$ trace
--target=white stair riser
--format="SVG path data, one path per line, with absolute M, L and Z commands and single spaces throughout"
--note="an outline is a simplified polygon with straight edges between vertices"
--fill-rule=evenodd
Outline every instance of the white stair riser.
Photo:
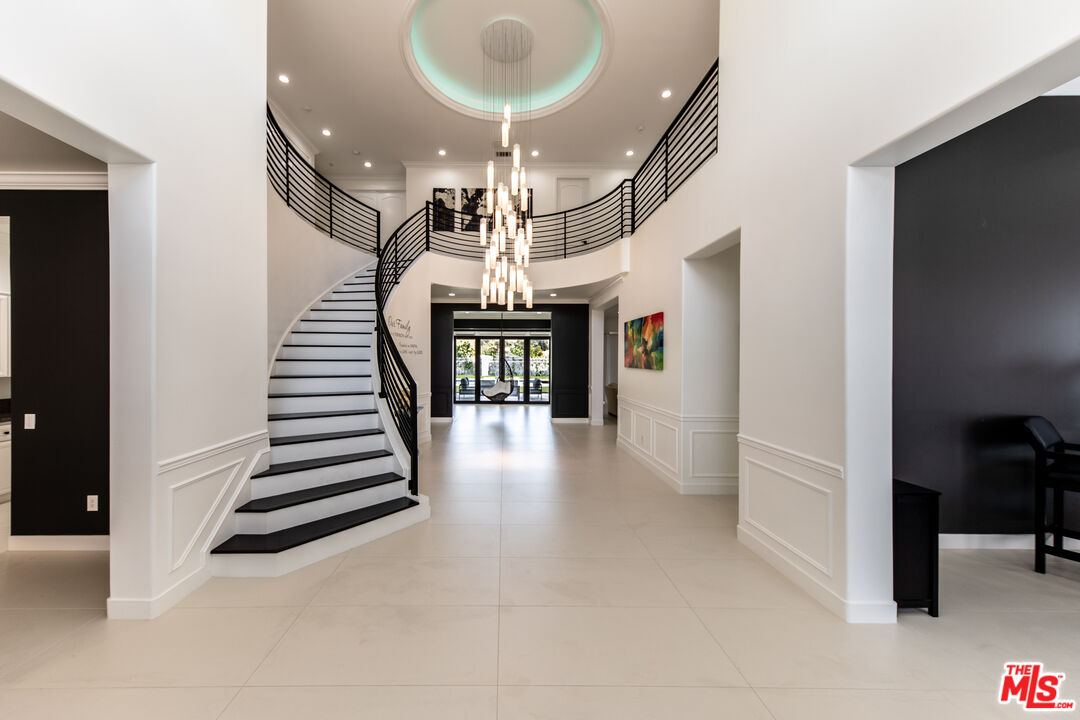
M 402 480 L 386 484 L 266 513 L 236 513 L 236 532 L 243 534 L 266 534 L 351 511 L 408 495 L 407 482 Z
M 323 346 L 294 346 L 290 347 L 282 347 L 278 360 L 315 359 L 345 359 L 370 360 L 372 355 L 372 348 L 366 347 L 335 346 L 331 347 Z
M 332 439 L 310 442 L 271 446 L 270 463 L 280 463 L 334 456 L 366 451 L 386 449 L 386 439 L 384 434 L 366 435 L 366 436 Z
M 289 337 L 289 344 L 296 345 L 334 345 L 339 346 L 366 347 L 370 348 L 373 341 L 373 334 L 361 334 L 314 332 L 306 332 L 302 333 L 292 332 Z
M 375 320 L 354 322 L 348 321 L 317 320 L 301 319 L 299 330 L 303 331 L 320 332 L 326 333 L 333 332 L 359 332 L 368 333 L 374 331 Z
M 344 295 L 339 295 L 330 300 L 323 300 L 312 310 L 365 311 L 374 314 L 376 309 L 373 298 L 366 298 L 362 296 Z
M 400 468 L 396 467 L 393 456 L 382 457 L 302 471 L 250 479 L 252 498 L 261 498 L 357 478 L 370 476 L 386 472 L 400 472 Z
M 309 393 L 371 391 L 372 387 L 372 377 L 317 377 L 313 378 L 297 377 L 270 378 L 269 393 Z
M 380 427 L 379 416 L 374 413 L 369 414 L 335 416 L 282 420 L 270 420 L 269 425 L 270 438 L 322 433 L 337 432 L 352 430 L 369 429 Z
M 326 375 L 367 375 L 371 373 L 371 360 L 352 360 L 342 361 L 338 360 L 318 361 L 288 360 L 280 359 L 275 361 L 272 374 L 277 376 Z
M 211 573 L 216 576 L 231 577 L 277 577 L 380 538 L 430 518 L 430 507 L 421 495 L 422 504 L 279 553 L 253 554 L 211 554 Z
M 375 405 L 374 395 L 333 395 L 331 396 L 311 396 L 268 399 L 268 410 L 270 414 L 284 414 L 338 410 L 354 410 L 373 409 Z
M 376 314 L 374 310 L 370 310 L 364 309 L 360 310 L 352 309 L 316 309 L 309 310 L 304 319 L 309 320 L 338 321 L 354 320 L 369 321 L 374 322 Z

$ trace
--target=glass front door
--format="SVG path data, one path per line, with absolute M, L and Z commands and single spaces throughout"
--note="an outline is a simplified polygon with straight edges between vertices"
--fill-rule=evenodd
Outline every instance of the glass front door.
M 494 338 L 454 337 L 454 400 L 459 403 L 492 402 L 486 393 L 494 392 L 497 383 L 506 383 L 498 389 L 509 393 L 502 402 L 550 403 L 550 338 Z
M 521 402 L 524 398 L 523 386 L 526 376 L 525 361 L 526 357 L 525 350 L 526 340 L 518 338 L 503 338 L 504 379 L 511 383 L 510 394 L 504 402 Z
M 477 338 L 455 338 L 455 400 L 459 402 L 473 402 L 477 401 L 478 389 L 476 377 Z
M 479 340 L 479 363 L 477 380 L 480 390 L 479 402 L 489 402 L 489 398 L 484 394 L 484 390 L 491 391 L 496 382 L 501 379 L 501 339 L 484 338 Z

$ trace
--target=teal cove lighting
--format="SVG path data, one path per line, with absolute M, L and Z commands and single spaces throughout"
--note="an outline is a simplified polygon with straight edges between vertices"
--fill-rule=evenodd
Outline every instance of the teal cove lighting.
M 477 52 L 475 71 L 467 75 L 459 69 L 449 70 L 439 62 L 437 50 L 429 46 L 425 38 L 437 38 L 443 30 L 433 18 L 432 6 L 447 2 L 445 0 L 419 0 L 409 27 L 409 39 L 416 66 L 435 90 L 454 102 L 475 111 L 490 112 L 491 108 L 486 107 L 481 78 L 481 58 Z M 531 109 L 534 115 L 566 99 L 585 83 L 600 61 L 603 45 L 603 26 L 593 5 L 587 0 L 573 0 L 567 4 L 574 8 L 575 34 L 581 36 L 583 41 L 576 44 L 572 58 L 560 58 L 559 72 L 541 78 L 534 75 L 531 97 Z M 527 99 L 523 97 L 510 98 L 512 110 L 517 113 L 524 108 Z M 481 27 L 477 27 L 475 37 L 461 38 L 464 43 L 479 45 Z M 529 18 L 512 12 L 505 15 L 529 24 Z M 584 20 L 586 27 L 579 25 Z

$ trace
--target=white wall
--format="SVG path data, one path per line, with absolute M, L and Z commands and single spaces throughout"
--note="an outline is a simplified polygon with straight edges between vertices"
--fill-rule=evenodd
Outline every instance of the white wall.
M 556 212 L 556 187 L 558 178 L 589 178 L 590 182 L 588 202 L 601 197 L 616 187 L 625 179 L 631 177 L 636 169 L 634 165 L 561 165 L 525 162 L 529 181 L 533 191 L 534 214 L 541 214 Z M 441 187 L 456 188 L 458 192 L 458 209 L 460 209 L 460 188 L 482 187 L 486 182 L 486 163 L 425 163 L 406 163 L 406 211 L 411 214 L 424 207 L 425 202 L 431 201 L 433 188 Z
M 631 239 L 631 269 L 619 292 L 621 320 L 665 311 L 665 371 L 620 371 L 620 439 L 651 455 L 673 453 L 671 438 L 688 412 L 682 392 L 689 329 L 682 310 L 681 262 L 705 245 L 727 236 L 741 241 L 740 403 L 740 538 L 837 613 L 853 621 L 894 621 L 890 573 L 888 431 L 888 347 L 881 348 L 879 328 L 889 323 L 888 277 L 881 272 L 889 253 L 848 244 L 892 241 L 880 216 L 888 206 L 889 179 L 872 174 L 849 181 L 848 168 L 871 156 L 874 164 L 895 164 L 1080 74 L 1080 54 L 1071 51 L 1080 34 L 1080 6 L 1059 0 L 1034 6 L 1014 0 L 989 5 L 975 0 L 805 3 L 797 0 L 724 0 L 720 14 L 719 153 Z M 1021 93 L 1010 77 L 1061 48 L 1057 61 Z M 622 411 L 630 402 L 642 409 L 640 420 Z M 851 221 L 851 214 L 870 211 L 880 217 Z M 863 330 L 844 333 L 849 320 Z M 1000 84 L 1011 92 L 987 93 Z M 969 31 L 975 18 L 980 32 Z
M 331 287 L 341 281 L 346 275 L 375 262 L 375 257 L 329 237 L 304 220 L 288 207 L 267 180 L 266 187 L 268 208 L 267 251 L 268 332 L 266 337 L 268 358 L 271 363 L 283 337 L 302 313 Z
M 266 10 L 265 1 L 147 3 L 136 0 L 102 0 L 98 2 L 0 0 L 6 40 L 0 45 L 0 109 L 109 163 L 111 315 L 111 582 L 109 610 L 111 616 L 148 617 L 160 613 L 208 576 L 206 553 L 214 528 L 228 512 L 229 501 L 266 447 L 267 268 L 266 263 L 265 114 Z

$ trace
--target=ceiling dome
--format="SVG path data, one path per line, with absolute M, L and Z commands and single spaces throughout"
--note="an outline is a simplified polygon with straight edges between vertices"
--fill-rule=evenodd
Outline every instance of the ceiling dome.
M 404 59 L 412 74 L 424 89 L 443 104 L 464 114 L 478 118 L 487 118 L 483 83 L 484 39 L 487 28 L 506 21 L 522 24 L 531 34 L 532 117 L 543 117 L 564 108 L 585 93 L 602 71 L 610 54 L 611 38 L 606 12 L 600 0 L 498 0 L 413 0 L 405 15 L 401 40 Z

